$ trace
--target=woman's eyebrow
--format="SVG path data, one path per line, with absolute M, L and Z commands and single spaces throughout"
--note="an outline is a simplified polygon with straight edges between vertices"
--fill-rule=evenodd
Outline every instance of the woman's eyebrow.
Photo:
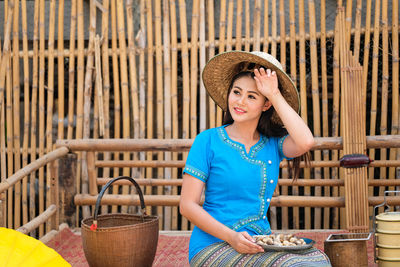
M 252 93 L 258 95 L 260 95 L 258 92 L 254 91 L 247 91 L 248 93 Z M 244 90 L 240 87 L 236 85 L 233 87 L 236 88 L 242 91 Z

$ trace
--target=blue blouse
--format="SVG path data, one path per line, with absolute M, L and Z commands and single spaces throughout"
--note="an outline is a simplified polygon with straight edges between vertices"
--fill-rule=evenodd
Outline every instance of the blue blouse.
M 261 136 L 259 141 L 247 152 L 244 145 L 231 139 L 226 132 L 226 125 L 204 131 L 197 136 L 190 150 L 183 173 L 189 174 L 205 183 L 205 201 L 202 207 L 214 218 L 228 227 L 236 231 L 247 231 L 250 235 L 267 234 L 271 232 L 267 216 L 267 210 L 278 180 L 279 170 L 279 164 L 285 156 L 283 155 L 282 146 L 284 140 L 287 136 L 281 138 Z M 203 248 L 214 243 L 223 241 L 194 226 L 189 245 L 189 260 Z

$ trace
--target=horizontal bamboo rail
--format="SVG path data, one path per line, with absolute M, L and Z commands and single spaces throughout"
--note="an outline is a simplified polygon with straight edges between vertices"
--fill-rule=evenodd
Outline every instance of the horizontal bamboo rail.
M 116 161 L 108 160 L 99 160 L 95 162 L 95 167 L 120 167 L 118 168 L 125 167 L 149 167 L 153 168 L 166 167 L 170 167 L 183 168 L 185 165 L 185 161 L 180 160 L 172 161 L 132 161 L 134 160 L 129 161 L 115 160 Z M 312 168 L 323 167 L 340 167 L 340 161 L 311 161 L 308 166 L 303 162 L 299 163 L 301 168 L 308 167 Z M 377 161 L 374 161 L 369 164 L 369 167 L 400 167 L 400 160 L 381 160 Z M 280 168 L 284 168 L 288 167 L 287 162 L 280 162 Z
M 278 186 L 344 186 L 344 179 L 300 179 L 295 180 L 289 179 L 278 179 Z M 181 179 L 168 180 L 151 178 L 149 179 L 145 179 L 134 179 L 138 184 L 144 186 L 182 186 L 183 180 Z M 372 180 L 368 180 L 368 186 L 400 186 L 400 179 L 376 179 Z M 112 179 L 110 178 L 97 178 L 97 185 L 104 185 Z M 121 180 L 122 181 L 117 181 L 113 184 L 120 185 L 132 185 L 129 181 Z
M 325 197 L 303 196 L 279 196 L 271 198 L 271 205 L 279 207 L 344 207 L 345 203 L 344 197 Z M 104 195 L 101 201 L 100 205 L 132 205 L 136 206 L 140 205 L 140 201 L 138 195 Z M 178 206 L 179 202 L 180 196 L 176 195 L 144 195 L 144 201 L 147 206 Z M 88 205 L 94 205 L 97 200 L 97 196 L 93 196 L 86 194 L 77 194 L 74 199 L 75 205 L 79 206 Z M 369 197 L 369 206 L 375 206 L 384 202 L 384 197 Z M 396 197 L 386 197 L 387 205 L 400 205 L 400 198 Z
M 48 221 L 50 217 L 54 215 L 57 211 L 57 206 L 54 204 L 52 204 L 42 213 L 41 214 L 22 226 L 17 229 L 17 231 L 27 234 L 36 229 L 41 225 Z
M 56 140 L 56 147 L 66 146 L 70 151 L 175 151 L 189 151 L 194 139 L 90 139 L 88 140 Z M 367 136 L 367 148 L 400 148 L 400 135 L 378 135 L 376 136 Z M 315 137 L 315 144 L 311 150 L 334 149 L 342 149 L 343 147 L 341 137 Z
M 65 147 L 60 147 L 48 153 L 21 169 L 16 172 L 11 176 L 4 181 L 0 183 L 0 193 L 4 192 L 6 190 L 18 182 L 23 178 L 42 167 L 51 162 L 65 155 L 69 152 L 67 148 Z

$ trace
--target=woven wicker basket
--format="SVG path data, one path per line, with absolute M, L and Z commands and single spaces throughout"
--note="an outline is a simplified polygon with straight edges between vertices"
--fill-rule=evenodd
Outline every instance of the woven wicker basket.
M 113 266 L 121 267 L 128 266 L 130 267 L 135 266 L 151 266 L 154 259 L 157 248 L 159 225 L 157 216 L 149 216 L 145 214 L 145 206 L 142 192 L 138 184 L 131 177 L 122 176 L 114 179 L 107 183 L 102 189 L 99 195 L 96 203 L 94 217 L 90 217 L 82 220 L 82 239 L 84 252 L 89 265 L 98 267 Z M 141 203 L 142 215 L 124 214 L 109 214 L 97 216 L 102 196 L 108 187 L 114 182 L 122 179 L 130 180 L 135 186 L 139 195 Z

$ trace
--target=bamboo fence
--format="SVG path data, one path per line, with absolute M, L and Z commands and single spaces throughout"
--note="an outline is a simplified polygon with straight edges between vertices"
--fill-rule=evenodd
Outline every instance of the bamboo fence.
M 333 138 L 344 137 L 360 141 L 367 136 L 399 134 L 399 0 L 337 1 L 334 6 L 330 1 L 279 0 L 163 1 L 141 0 L 44 1 L 6 0 L 1 2 L 0 13 L 4 20 L 4 28 L 0 37 L 0 171 L 2 181 L 30 163 L 52 151 L 57 139 L 86 141 L 94 138 L 134 140 L 167 139 L 192 139 L 203 130 L 221 125 L 223 113 L 207 95 L 201 79 L 201 71 L 208 60 L 218 53 L 231 50 L 264 51 L 277 57 L 298 88 L 301 102 L 300 114 L 309 125 L 316 137 Z M 90 176 L 102 179 L 124 175 L 151 181 L 169 181 L 173 184 L 142 183 L 145 195 L 179 196 L 182 169 L 188 150 L 168 151 L 83 150 L 77 152 L 76 193 L 95 197 L 101 185 L 90 184 Z M 365 210 L 365 201 L 346 191 L 347 173 L 338 164 L 339 158 L 355 148 L 354 144 L 341 147 L 332 145 L 312 151 L 312 168 L 304 168 L 298 183 L 292 184 L 284 163 L 275 196 L 312 197 L 346 197 L 363 216 L 372 215 L 372 209 Z M 51 171 L 49 163 L 23 178 L 0 197 L 0 224 L 13 228 L 18 228 L 47 210 L 51 203 Z M 342 204 L 332 206 L 272 206 L 269 216 L 272 229 L 330 229 L 349 228 L 349 224 L 369 224 L 351 217 Z M 398 189 L 400 150 L 386 140 L 387 145 L 371 146 L 364 151 L 374 162 L 367 169 L 364 179 L 368 179 L 368 197 L 380 197 L 386 189 Z M 180 216 L 177 206 L 147 207 L 149 213 L 160 215 L 160 230 L 189 230 L 194 226 Z M 344 51 L 352 52 L 352 63 L 361 65 L 361 75 L 356 83 L 343 83 L 347 74 L 341 70 Z M 133 202 L 126 200 L 123 205 L 102 206 L 102 212 L 135 212 L 134 208 L 127 208 Z M 134 189 L 125 184 L 116 184 L 107 194 L 134 194 Z M 91 204 L 77 207 L 75 224 L 79 226 L 79 218 L 91 215 Z M 364 113 L 357 114 L 344 108 L 352 98 L 360 100 L 359 108 L 365 109 Z M 30 233 L 41 237 L 49 230 L 49 223 Z M 365 127 L 365 134 L 349 132 L 350 125 Z M 332 18 L 337 9 L 343 11 L 342 21 Z M 357 94 L 351 90 L 355 85 L 363 89 Z M 359 186 L 360 181 L 355 180 L 348 186 Z

